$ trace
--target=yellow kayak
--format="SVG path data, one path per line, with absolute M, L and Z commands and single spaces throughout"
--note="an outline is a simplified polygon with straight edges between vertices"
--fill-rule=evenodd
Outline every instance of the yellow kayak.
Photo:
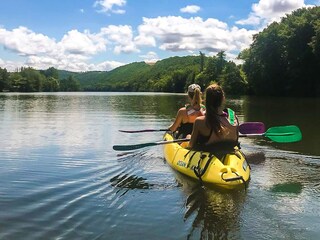
M 200 180 L 203 184 L 226 189 L 233 189 L 245 186 L 250 179 L 250 168 L 242 152 L 237 148 L 232 152 L 225 155 L 219 159 L 214 153 L 190 150 L 183 147 L 178 143 L 163 144 L 164 157 L 171 167 L 179 172 L 192 178 Z M 167 132 L 164 136 L 164 141 L 170 141 L 174 140 L 173 136 Z

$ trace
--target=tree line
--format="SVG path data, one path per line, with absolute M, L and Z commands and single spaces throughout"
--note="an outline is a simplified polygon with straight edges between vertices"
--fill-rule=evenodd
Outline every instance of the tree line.
M 32 68 L 28 67 L 24 67 L 14 72 L 9 72 L 4 68 L 0 68 L 0 91 L 23 92 L 45 92 L 68 91 L 80 91 L 80 83 L 75 77 L 71 75 L 63 79 L 59 79 L 59 71 L 52 67 L 45 70 L 36 70 Z
M 144 62 L 131 63 L 108 72 L 91 72 L 77 73 L 58 70 L 52 67 L 46 70 L 36 70 L 30 67 L 22 68 L 15 72 L 10 73 L 5 69 L 0 68 L 0 91 L 33 92 L 76 91 L 142 91 L 165 92 L 185 92 L 188 85 L 192 83 L 198 83 L 204 88 L 214 81 L 218 82 L 224 86 L 227 92 L 234 94 L 245 94 L 247 84 L 242 76 L 240 67 L 230 61 L 226 61 L 224 52 L 217 53 L 217 56 L 207 57 L 200 52 L 200 56 L 173 57 L 159 61 L 153 65 L 149 65 Z
M 198 83 L 203 89 L 213 82 L 218 82 L 224 87 L 229 94 L 245 94 L 247 91 L 247 82 L 245 81 L 244 74 L 240 67 L 233 62 L 225 59 L 225 53 L 222 51 L 215 56 L 211 57 L 206 57 L 201 51 L 199 56 L 173 57 L 159 61 L 151 66 L 145 63 L 133 63 L 116 69 L 107 74 L 104 78 L 95 82 L 91 81 L 90 85 L 84 86 L 84 89 L 94 91 L 142 91 L 165 92 L 173 92 L 178 93 L 185 92 L 188 85 L 194 83 Z

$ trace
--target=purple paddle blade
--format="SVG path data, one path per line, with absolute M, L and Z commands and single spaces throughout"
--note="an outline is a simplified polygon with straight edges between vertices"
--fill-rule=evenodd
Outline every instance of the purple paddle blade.
M 240 124 L 239 128 L 239 132 L 242 134 L 263 134 L 265 132 L 265 128 L 264 123 L 260 122 L 245 122 L 241 124 Z

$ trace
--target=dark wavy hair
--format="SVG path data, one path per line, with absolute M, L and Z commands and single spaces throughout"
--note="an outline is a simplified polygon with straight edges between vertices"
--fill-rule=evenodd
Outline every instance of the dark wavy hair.
M 206 122 L 207 126 L 213 130 L 216 134 L 220 134 L 220 132 L 222 129 L 222 125 L 219 118 L 218 112 L 219 106 L 220 108 L 222 104 L 225 96 L 223 89 L 218 84 L 214 83 L 207 87 L 206 92 L 205 100 L 206 110 Z

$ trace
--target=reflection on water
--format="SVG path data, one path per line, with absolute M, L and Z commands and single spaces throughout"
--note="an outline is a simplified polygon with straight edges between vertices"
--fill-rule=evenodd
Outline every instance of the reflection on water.
M 246 190 L 226 191 L 201 186 L 199 182 L 195 181 L 184 176 L 179 173 L 175 172 L 175 177 L 182 187 L 182 190 L 186 198 L 185 203 L 184 222 L 191 222 L 191 227 L 187 235 L 187 239 L 240 239 L 239 230 L 241 227 L 241 213 L 246 195 Z
M 258 151 L 253 153 L 247 154 L 245 154 L 246 159 L 249 165 L 254 164 L 258 165 L 259 164 L 263 164 L 266 160 L 265 153 L 263 152 L 258 152 Z
M 300 194 L 302 191 L 303 185 L 301 183 L 297 182 L 290 182 L 288 183 L 281 183 L 273 185 L 271 189 L 269 189 L 273 192 L 280 192 L 291 193 Z
M 315 239 L 319 239 L 320 210 L 320 151 L 318 147 L 319 133 L 319 99 L 293 99 L 245 97 L 228 99 L 226 104 L 238 113 L 240 121 L 262 121 L 267 127 L 294 124 L 301 128 L 303 135 L 302 142 L 291 144 L 281 144 L 273 143 L 263 137 L 241 138 L 241 146 L 251 167 L 251 181 L 246 190 L 226 192 L 199 187 L 199 182 L 187 179 L 174 172 L 164 160 L 161 145 L 124 153 L 112 151 L 112 146 L 118 144 L 124 145 L 160 141 L 163 133 L 159 132 L 134 134 L 120 133 L 118 129 L 132 129 L 163 128 L 168 126 L 186 100 L 186 96 L 179 94 L 129 93 L 0 93 L 0 239 L 134 239 Z
M 120 188 L 128 189 L 127 191 L 130 189 L 148 189 L 153 185 L 147 183 L 145 178 L 132 175 L 124 174 L 123 173 L 118 175 L 110 179 L 110 181 L 111 185 L 115 187 Z M 127 192 L 123 193 L 124 194 Z

